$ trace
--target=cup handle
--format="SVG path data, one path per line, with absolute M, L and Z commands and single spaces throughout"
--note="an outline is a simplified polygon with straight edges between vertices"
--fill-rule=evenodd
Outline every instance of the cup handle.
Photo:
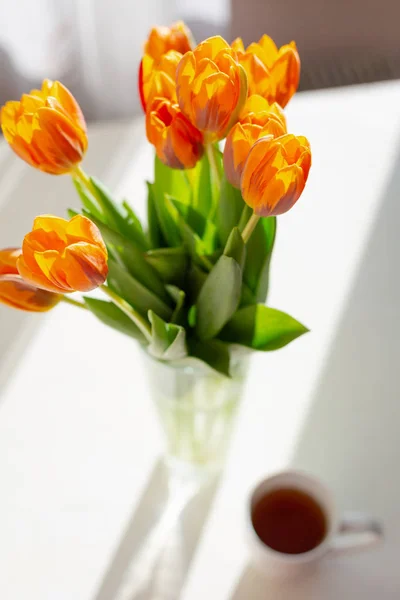
M 340 523 L 338 532 L 331 543 L 330 554 L 337 555 L 349 552 L 355 552 L 373 547 L 383 540 L 384 535 L 382 527 L 380 523 L 371 517 L 362 513 L 348 513 L 343 518 Z

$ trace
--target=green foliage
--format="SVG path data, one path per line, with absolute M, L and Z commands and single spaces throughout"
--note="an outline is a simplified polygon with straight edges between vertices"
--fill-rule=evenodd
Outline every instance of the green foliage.
M 248 241 L 244 242 L 242 233 L 253 212 L 243 201 L 240 191 L 229 184 L 223 174 L 222 153 L 214 144 L 191 171 L 172 170 L 155 158 L 154 183 L 147 183 L 147 230 L 143 228 L 131 205 L 125 201 L 119 204 L 102 184 L 94 178 L 75 180 L 74 184 L 82 203 L 82 212 L 98 226 L 109 250 L 109 273 L 107 282 L 110 289 L 127 303 L 119 307 L 108 301 L 84 297 L 86 307 L 103 323 L 138 340 L 153 357 L 177 367 L 199 365 L 229 376 L 232 351 L 269 351 L 281 348 L 308 331 L 302 324 L 283 312 L 264 306 L 269 286 L 269 270 L 276 232 L 276 218 L 264 218 L 259 221 Z
M 307 328 L 289 315 L 280 311 L 260 304 L 240 308 L 220 333 L 219 338 L 227 342 L 240 344 L 251 348 L 255 350 L 267 351 L 276 350 L 283 347 L 298 337 L 308 332 Z
M 144 336 L 128 316 L 127 316 L 113 303 L 90 297 L 84 296 L 84 302 L 88 309 L 101 321 L 105 324 L 137 340 L 142 344 L 145 342 Z
M 162 360 L 171 361 L 181 359 L 187 356 L 186 339 L 186 333 L 184 328 L 178 325 L 166 322 L 150 309 L 149 314 L 149 320 L 152 326 L 152 339 L 148 348 L 149 353 L 154 357 Z

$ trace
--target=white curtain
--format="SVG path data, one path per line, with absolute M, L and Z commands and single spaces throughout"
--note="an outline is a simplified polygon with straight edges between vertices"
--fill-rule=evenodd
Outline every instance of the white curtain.
M 215 24 L 226 18 L 229 0 L 125 0 L 15 0 L 11 1 L 1 0 L 0 36 L 0 102 L 17 98 L 31 87 L 36 87 L 44 77 L 61 79 L 77 97 L 89 119 L 106 119 L 131 115 L 139 109 L 137 89 L 137 70 L 143 43 L 150 28 L 155 24 L 167 24 L 178 18 L 190 18 Z

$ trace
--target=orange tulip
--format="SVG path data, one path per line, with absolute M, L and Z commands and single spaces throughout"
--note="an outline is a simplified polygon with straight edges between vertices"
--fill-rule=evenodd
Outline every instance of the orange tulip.
M 25 236 L 22 248 L 22 255 L 18 258 L 17 267 L 20 274 L 26 281 L 40 288 L 59 293 L 66 293 L 76 291 L 87 292 L 103 284 L 108 274 L 107 257 L 107 250 L 98 228 L 86 217 L 78 215 L 68 221 L 57 217 L 44 215 L 35 219 L 32 231 Z
M 175 79 L 177 67 L 183 55 L 175 50 L 170 50 L 161 57 L 160 61 L 156 64 L 154 60 L 151 56 L 146 54 L 141 61 L 139 72 L 139 92 L 143 110 L 146 111 L 146 107 L 155 97 L 165 98 L 176 101 L 176 86 Z
M 165 53 L 171 50 L 175 50 L 182 54 L 183 54 L 190 50 L 194 44 L 191 32 L 187 26 L 182 21 L 178 21 L 169 27 L 163 26 L 155 27 L 151 30 L 147 41 L 144 47 L 144 52 L 152 58 L 157 63 Z
M 16 154 L 32 166 L 50 174 L 62 174 L 71 171 L 82 159 L 87 147 L 86 125 L 80 107 L 70 92 L 59 82 L 44 80 L 41 90 L 33 90 L 27 95 L 23 95 L 20 101 L 7 102 L 1 109 L 1 123 L 4 136 Z
M 25 282 L 18 272 L 16 265 L 22 251 L 18 248 L 0 249 L 0 302 L 10 307 L 31 312 L 46 312 L 55 306 L 61 300 L 61 295 L 40 289 Z
M 242 124 L 246 123 L 250 123 L 262 126 L 266 125 L 271 118 L 271 117 L 279 119 L 286 133 L 286 118 L 282 107 L 276 102 L 269 104 L 266 99 L 259 95 L 253 95 L 248 97 L 242 111 L 239 116 L 239 120 Z
M 178 102 L 182 111 L 195 127 L 203 132 L 207 143 L 222 139 L 237 120 L 247 97 L 247 78 L 244 70 L 238 62 L 236 53 L 223 38 L 216 36 L 206 40 L 197 46 L 193 52 L 186 52 L 178 66 L 176 77 Z
M 271 103 L 278 102 L 281 107 L 285 107 L 298 88 L 300 76 L 300 60 L 295 41 L 283 46 L 279 49 L 269 36 L 265 35 L 256 43 L 251 43 L 246 50 L 240 37 L 232 43 L 232 47 L 238 54 L 239 61 L 245 69 L 248 78 L 249 94 L 259 94 Z
M 252 96 L 248 98 L 240 116 L 240 122 L 235 125 L 230 131 L 226 139 L 224 151 L 224 170 L 228 181 L 235 187 L 240 188 L 241 175 L 247 158 L 251 148 L 257 140 L 263 137 L 273 138 L 283 136 L 286 132 L 286 123 L 282 108 L 275 103 L 270 106 L 266 100 L 259 96 Z
M 243 169 L 241 181 L 241 190 L 243 198 L 248 205 L 253 208 L 255 214 L 263 217 L 282 214 L 288 211 L 298 200 L 305 186 L 311 164 L 311 152 L 308 140 L 302 136 L 297 137 L 292 134 L 287 134 L 281 137 L 274 139 L 264 137 L 258 140 L 251 149 Z
M 155 99 L 147 112 L 146 119 L 146 131 L 148 139 L 155 147 L 157 155 L 163 163 L 172 168 L 181 169 L 193 168 L 203 153 L 203 136 L 188 120 L 182 113 L 178 105 L 166 99 L 158 98 Z

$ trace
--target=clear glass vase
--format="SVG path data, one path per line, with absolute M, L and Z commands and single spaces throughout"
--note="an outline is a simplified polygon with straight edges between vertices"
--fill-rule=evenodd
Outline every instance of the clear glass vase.
M 229 444 L 236 415 L 243 393 L 248 364 L 247 357 L 231 362 L 231 374 L 230 378 L 208 368 L 187 366 L 177 367 L 157 361 L 146 355 L 146 361 L 152 398 L 155 403 L 164 433 L 166 446 L 166 460 L 169 467 L 176 471 L 201 474 L 214 473 L 222 467 Z
M 211 481 L 224 463 L 237 412 L 243 393 L 248 363 L 245 357 L 231 361 L 231 378 L 201 366 L 175 366 L 152 359 L 148 354 L 144 354 L 151 394 L 159 415 L 166 443 L 165 463 L 168 469 L 168 491 L 166 501 L 138 549 L 132 556 L 112 600 L 138 600 L 161 597 L 166 600 L 177 600 L 186 573 L 182 568 L 182 556 L 186 562 L 185 543 L 177 544 L 181 534 L 180 519 L 183 511 L 199 492 Z M 175 539 L 175 547 L 170 546 L 171 539 Z M 169 574 L 167 583 L 165 573 Z M 171 581 L 170 573 L 175 575 Z

